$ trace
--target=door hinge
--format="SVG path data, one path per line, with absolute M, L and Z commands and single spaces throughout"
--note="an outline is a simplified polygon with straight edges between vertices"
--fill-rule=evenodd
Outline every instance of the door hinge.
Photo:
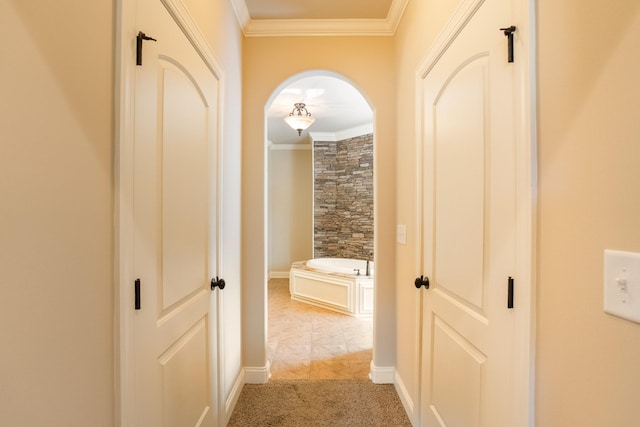
M 514 280 L 510 275 L 508 278 L 508 287 L 507 304 L 507 308 L 509 309 L 513 309 L 514 307 Z
M 504 34 L 508 39 L 508 62 L 510 63 L 514 62 L 514 33 L 516 30 L 516 26 L 512 26 L 505 28 L 500 28 L 500 30 L 504 32 Z
M 135 280 L 134 288 L 135 292 L 135 310 L 140 310 L 141 306 L 141 301 L 140 288 L 141 282 L 139 278 Z
M 157 41 L 157 40 L 153 38 L 148 36 L 140 30 L 136 38 L 136 65 L 141 66 L 142 64 L 142 48 L 143 40 Z

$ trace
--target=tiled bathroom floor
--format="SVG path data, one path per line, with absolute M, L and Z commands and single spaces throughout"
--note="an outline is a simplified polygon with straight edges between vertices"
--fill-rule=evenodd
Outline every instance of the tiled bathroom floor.
M 321 308 L 291 300 L 288 285 L 288 279 L 271 279 L 268 284 L 268 357 L 271 362 L 272 380 L 285 379 L 367 379 L 370 371 L 370 364 L 372 357 L 372 319 L 360 319 Z

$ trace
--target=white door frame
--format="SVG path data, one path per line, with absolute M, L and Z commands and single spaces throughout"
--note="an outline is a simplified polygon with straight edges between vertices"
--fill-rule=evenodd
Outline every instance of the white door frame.
M 518 235 L 515 258 L 516 265 L 515 318 L 514 380 L 515 388 L 514 403 L 515 427 L 534 426 L 535 303 L 536 235 L 537 157 L 536 112 L 535 9 L 536 0 L 512 0 L 513 22 L 505 22 L 503 26 L 517 25 L 514 41 L 515 59 L 514 70 L 516 120 L 515 125 L 516 155 L 516 227 Z M 416 88 L 422 87 L 422 80 L 444 53 L 484 0 L 463 0 L 448 22 L 417 69 L 415 78 Z M 419 173 L 416 189 L 416 207 L 417 241 L 422 242 L 423 174 L 423 91 L 416 89 L 416 169 Z M 422 337 L 422 298 L 418 298 L 417 305 L 418 337 Z M 422 378 L 421 365 L 421 343 L 416 349 L 415 361 L 418 368 L 417 378 Z M 416 272 L 423 275 L 421 249 L 416 257 Z M 421 386 L 414 407 L 419 409 L 421 398 Z M 505 61 L 507 45 L 505 37 Z
M 117 426 L 134 426 L 133 407 L 134 398 L 133 365 L 133 299 L 132 286 L 134 279 L 133 262 L 133 244 L 134 228 L 132 207 L 133 203 L 134 118 L 135 68 L 135 42 L 138 29 L 136 25 L 136 0 L 116 0 L 115 82 L 114 165 L 114 362 L 115 421 Z M 219 90 L 217 110 L 218 130 L 217 135 L 216 200 L 217 220 L 216 229 L 222 230 L 223 219 L 220 207 L 222 198 L 222 154 L 224 79 L 222 68 L 209 45 L 182 0 L 157 0 L 162 2 L 218 81 Z M 218 235 L 216 252 L 218 275 L 222 275 L 222 241 Z M 214 402 L 220 407 L 220 384 L 224 383 L 221 376 L 218 385 L 214 384 Z M 219 325 L 221 313 L 217 313 L 215 321 Z M 223 369 L 218 369 L 220 376 L 224 374 Z M 219 359 L 211 363 L 220 364 Z

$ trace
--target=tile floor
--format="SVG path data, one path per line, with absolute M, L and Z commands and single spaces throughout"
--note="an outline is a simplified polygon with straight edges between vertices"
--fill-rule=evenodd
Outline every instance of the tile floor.
M 268 357 L 271 363 L 271 379 L 367 379 L 370 371 L 370 364 L 372 357 L 372 319 L 360 319 L 303 303 L 292 301 L 290 297 L 288 279 L 271 279 L 268 284 Z

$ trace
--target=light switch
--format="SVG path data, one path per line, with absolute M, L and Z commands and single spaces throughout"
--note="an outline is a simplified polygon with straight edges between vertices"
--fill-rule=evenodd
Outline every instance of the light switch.
M 402 244 L 406 244 L 406 225 L 400 224 L 398 225 L 397 226 L 397 243 Z
M 640 323 L 640 254 L 636 253 L 610 250 L 605 250 L 604 255 L 604 311 L 610 314 L 629 320 Z

